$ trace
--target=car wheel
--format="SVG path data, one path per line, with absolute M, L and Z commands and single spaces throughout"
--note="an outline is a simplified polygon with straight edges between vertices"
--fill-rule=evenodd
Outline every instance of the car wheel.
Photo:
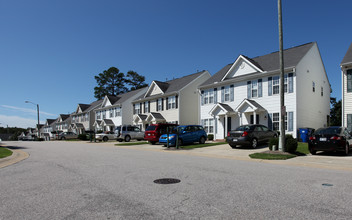
M 122 142 L 124 140 L 122 139 L 116 139 L 120 142 Z
M 103 141 L 106 142 L 108 141 L 108 137 L 103 137 Z
M 183 144 L 183 143 L 182 139 L 178 139 L 178 146 L 182 146 Z
M 347 142 L 346 145 L 344 153 L 345 156 L 348 156 L 349 152 L 349 145 Z
M 205 137 L 203 135 L 200 139 L 199 143 L 202 144 L 206 143 L 205 142 Z
M 231 148 L 234 148 L 232 149 L 236 148 L 236 145 L 235 144 L 230 144 Z
M 317 151 L 310 149 L 309 148 L 309 152 L 313 155 L 317 155 L 316 154 Z
M 150 141 L 148 142 L 152 145 L 155 145 L 156 142 L 154 141 Z
M 137 139 L 137 141 L 141 141 L 143 139 Z
M 251 147 L 254 149 L 257 147 L 258 143 L 256 138 L 253 138 L 251 142 Z
M 128 142 L 132 139 L 131 138 L 128 134 L 125 138 L 125 141 Z

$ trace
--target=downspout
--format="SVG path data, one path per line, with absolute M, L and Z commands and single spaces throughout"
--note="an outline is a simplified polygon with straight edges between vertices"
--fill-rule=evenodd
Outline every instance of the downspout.
M 345 120 L 345 116 L 344 112 L 345 112 L 344 108 L 345 104 L 344 106 L 345 99 L 344 94 L 345 96 L 344 92 L 344 88 L 345 82 L 344 84 L 345 79 L 344 75 L 345 75 L 344 71 L 342 66 L 341 65 L 342 77 L 342 84 L 341 89 L 342 87 L 342 111 L 341 120 L 342 120 L 341 124 L 344 128 L 345 124 L 344 122 L 345 122 L 344 118 Z

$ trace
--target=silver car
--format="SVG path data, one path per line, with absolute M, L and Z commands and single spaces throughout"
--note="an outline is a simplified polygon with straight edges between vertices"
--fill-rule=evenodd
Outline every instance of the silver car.
M 116 135 L 117 133 L 117 140 L 120 141 L 124 141 L 128 142 L 132 139 L 135 139 L 139 141 L 144 139 L 144 131 L 142 131 L 138 128 L 140 127 L 129 125 L 126 125 L 118 127 L 115 130 Z
M 78 137 L 79 136 L 75 133 L 71 132 L 63 132 L 59 134 L 58 137 L 59 140 L 73 139 L 77 139 Z

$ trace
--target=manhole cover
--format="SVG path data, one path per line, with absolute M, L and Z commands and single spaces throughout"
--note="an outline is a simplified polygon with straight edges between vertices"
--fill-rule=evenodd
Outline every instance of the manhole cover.
M 173 184 L 181 182 L 181 180 L 172 178 L 162 178 L 164 179 L 160 179 L 154 180 L 154 183 L 161 184 Z
M 333 184 L 323 183 L 322 186 L 326 186 L 330 187 L 334 185 Z

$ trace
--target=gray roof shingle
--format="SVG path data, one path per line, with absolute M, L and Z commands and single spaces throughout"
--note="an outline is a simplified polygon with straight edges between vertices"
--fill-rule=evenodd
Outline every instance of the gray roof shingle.
M 341 63 L 341 65 L 348 64 L 348 63 L 352 63 L 352 42 L 346 53 Z
M 294 67 L 298 64 L 305 54 L 311 49 L 315 42 L 309 43 L 294 47 L 284 50 L 284 68 Z M 244 57 L 250 61 L 259 68 L 264 71 L 272 71 L 279 70 L 280 66 L 279 61 L 279 53 L 278 51 L 269 54 L 252 58 Z M 201 86 L 204 86 L 212 84 L 215 82 L 220 82 L 226 74 L 233 64 L 233 63 L 227 65 L 202 84 Z

